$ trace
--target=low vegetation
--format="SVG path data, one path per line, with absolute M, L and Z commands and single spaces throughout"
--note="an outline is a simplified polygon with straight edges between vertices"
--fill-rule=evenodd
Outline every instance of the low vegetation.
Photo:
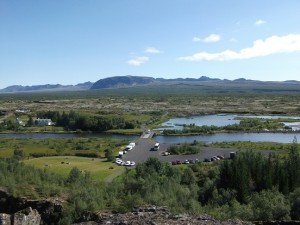
M 40 139 L 32 139 L 10 138 L 1 138 L 0 145 L 0 157 L 9 157 L 13 156 L 15 150 L 19 150 L 23 152 L 23 158 L 26 159 L 33 157 L 56 156 L 79 156 L 97 158 L 105 158 L 105 152 L 108 150 L 112 151 L 113 154 L 117 155 L 118 151 L 128 144 L 128 140 L 120 140 L 104 138 L 78 138 Z
M 180 144 L 178 145 L 173 145 L 169 147 L 167 151 L 171 154 L 174 155 L 186 155 L 199 154 L 201 150 L 200 151 L 199 147 L 196 147 L 189 144 Z
M 84 211 L 96 211 L 102 209 L 109 209 L 124 212 L 130 210 L 135 206 L 150 204 L 167 206 L 174 212 L 207 213 L 221 219 L 234 218 L 240 218 L 246 220 L 279 220 L 300 219 L 299 207 L 300 179 L 300 153 L 293 147 L 286 156 L 280 157 L 276 155 L 264 156 L 257 152 L 250 151 L 240 152 L 234 159 L 215 163 L 198 163 L 181 168 L 172 166 L 155 158 L 151 158 L 142 164 L 138 164 L 134 170 L 126 170 L 124 175 L 110 183 L 105 183 L 94 179 L 91 172 L 83 172 L 74 166 L 65 177 L 50 172 L 46 169 L 39 169 L 23 163 L 14 158 L 0 159 L 0 183 L 9 193 L 15 196 L 28 196 L 32 198 L 59 197 L 65 199 L 67 203 L 65 215 L 58 224 L 68 224 L 80 217 Z
M 216 143 L 209 145 L 243 150 L 232 160 L 193 164 L 180 167 L 152 158 L 130 170 L 125 169 L 125 173 L 110 183 L 104 182 L 105 177 L 121 169 L 108 161 L 128 144 L 128 140 L 120 140 L 89 138 L 63 139 L 24 139 L 0 138 L 0 186 L 14 196 L 25 197 L 36 199 L 54 197 L 66 200 L 65 216 L 56 224 L 69 224 L 79 218 L 83 212 L 107 209 L 122 212 L 130 210 L 135 206 L 151 204 L 166 206 L 174 212 L 207 213 L 221 219 L 236 218 L 247 220 L 300 220 L 300 156 L 298 144 L 250 143 L 246 142 Z M 253 93 L 253 87 L 232 87 L 233 91 L 221 87 L 214 93 L 214 87 L 179 84 L 164 88 L 152 86 L 147 90 L 143 87 L 125 89 L 80 92 L 1 94 L 0 132 L 25 132 L 88 132 L 139 133 L 146 127 L 151 129 L 156 127 L 163 121 L 171 117 L 221 113 L 249 114 L 299 115 L 300 111 L 299 95 L 287 93 L 284 87 L 275 93 L 272 89 L 261 87 Z M 186 125 L 184 131 L 164 131 L 167 135 L 186 134 L 207 134 L 217 132 L 248 132 L 266 130 L 276 131 L 282 129 L 281 120 L 243 119 L 241 125 L 233 125 L 222 127 Z M 199 152 L 200 142 L 192 145 L 180 145 L 168 150 L 174 154 L 194 154 Z M 49 127 L 38 127 L 30 123 L 30 117 L 51 118 L 57 125 Z M 274 154 L 267 157 L 250 150 L 278 150 L 284 154 Z M 17 117 L 26 122 L 26 126 L 19 126 L 16 122 Z M 17 114 L 16 110 L 21 108 L 28 109 L 29 113 Z
M 79 169 L 81 173 L 89 173 L 92 178 L 99 181 L 104 181 L 107 177 L 124 169 L 124 167 L 118 166 L 114 163 L 101 160 L 92 158 L 80 157 L 74 157 L 70 156 L 66 157 L 56 156 L 58 157 L 46 157 L 34 158 L 27 160 L 23 161 L 25 165 L 30 165 L 48 172 L 53 173 L 60 175 L 65 178 L 67 178 L 71 170 L 75 167 Z

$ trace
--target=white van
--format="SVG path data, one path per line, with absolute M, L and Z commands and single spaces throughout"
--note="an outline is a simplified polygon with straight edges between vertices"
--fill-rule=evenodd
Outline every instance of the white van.
M 153 150 L 157 151 L 158 149 L 159 151 L 160 144 L 158 143 L 157 142 L 154 146 Z

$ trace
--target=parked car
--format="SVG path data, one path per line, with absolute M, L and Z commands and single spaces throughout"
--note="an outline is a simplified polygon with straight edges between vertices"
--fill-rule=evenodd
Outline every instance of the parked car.
M 137 164 L 133 161 L 131 161 L 130 166 L 135 166 Z
M 211 159 L 207 158 L 206 159 L 205 157 L 204 162 L 211 162 Z
M 190 163 L 189 160 L 186 160 L 182 163 L 185 164 L 189 164 Z
M 118 165 L 121 164 L 121 162 L 124 162 L 120 159 L 119 159 L 115 161 L 117 165 L 118 163 Z
M 218 155 L 216 156 L 220 159 L 224 159 L 224 156 L 220 155 Z
M 162 153 L 163 156 L 167 156 L 171 154 L 170 153 L 166 151 Z
M 131 164 L 131 162 L 130 161 L 126 161 L 125 164 L 125 166 L 130 166 Z
M 156 143 L 153 148 L 154 151 L 158 151 L 160 146 L 160 144 L 158 143 Z

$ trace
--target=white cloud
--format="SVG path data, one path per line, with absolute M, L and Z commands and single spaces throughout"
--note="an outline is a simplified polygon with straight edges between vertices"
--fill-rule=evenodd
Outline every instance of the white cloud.
M 194 42 L 198 42 L 202 41 L 199 37 L 195 37 L 191 40 Z
M 139 66 L 143 64 L 148 61 L 149 61 L 149 58 L 144 56 L 140 56 L 142 57 L 135 57 L 135 58 L 128 61 L 127 62 L 128 65 L 137 66 Z
M 164 53 L 162 51 L 152 47 L 148 47 L 144 52 L 146 53 L 153 54 L 157 54 Z
M 264 40 L 257 40 L 254 42 L 252 47 L 242 49 L 238 52 L 230 50 L 226 50 L 222 52 L 216 53 L 201 52 L 190 56 L 180 57 L 179 56 L 178 60 L 189 61 L 228 61 L 238 59 L 247 59 L 281 53 L 289 53 L 293 52 L 300 51 L 300 34 L 291 34 L 284 36 L 272 36 Z
M 221 40 L 221 36 L 217 34 L 210 34 L 210 35 L 202 39 L 198 37 L 195 37 L 191 40 L 195 42 L 199 42 L 212 43 L 217 42 Z
M 262 25 L 266 23 L 266 21 L 260 19 L 256 21 L 255 24 L 257 26 L 258 26 Z

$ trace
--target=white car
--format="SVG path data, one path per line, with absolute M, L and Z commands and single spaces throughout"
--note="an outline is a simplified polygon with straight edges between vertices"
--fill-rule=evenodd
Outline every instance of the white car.
M 117 159 L 116 164 L 121 165 L 123 161 L 122 160 L 118 160 Z
M 126 161 L 125 164 L 125 166 L 130 166 L 131 164 L 131 162 L 130 161 Z
M 137 164 L 133 161 L 131 161 L 130 166 L 135 166 Z

